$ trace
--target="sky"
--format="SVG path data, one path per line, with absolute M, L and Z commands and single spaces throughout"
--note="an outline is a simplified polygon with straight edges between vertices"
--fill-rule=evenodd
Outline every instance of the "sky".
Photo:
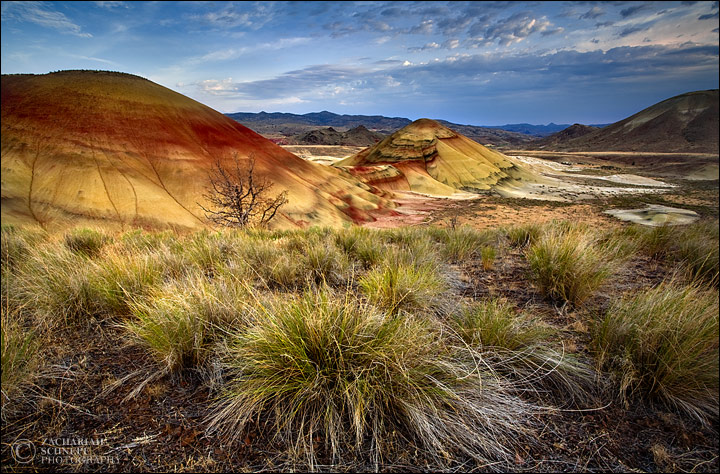
M 457 123 L 479 125 L 569 123 L 600 124 L 618 121 L 662 100 L 690 91 L 719 88 L 718 1 L 646 2 L 455 2 L 125 2 L 121 1 L 61 2 L 2 2 L 1 73 L 42 73 L 70 69 L 94 69 L 120 71 L 142 76 L 223 112 L 320 112 L 442 119 Z

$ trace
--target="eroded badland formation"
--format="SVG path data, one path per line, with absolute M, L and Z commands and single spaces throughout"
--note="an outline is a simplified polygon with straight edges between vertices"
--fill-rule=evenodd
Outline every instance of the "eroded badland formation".
M 616 124 L 586 133 L 562 133 L 538 142 L 538 147 L 504 153 L 484 146 L 432 120 L 422 119 L 401 128 L 374 145 L 336 161 L 353 148 L 325 146 L 309 150 L 294 146 L 307 159 L 319 154 L 327 157 L 323 165 L 294 155 L 233 120 L 183 96 L 144 79 L 121 73 L 69 71 L 43 75 L 8 75 L 2 77 L 2 220 L 9 224 L 38 224 L 48 229 L 87 224 L 198 229 L 208 226 L 201 208 L 209 171 L 216 159 L 228 165 L 234 156 L 255 157 L 258 174 L 271 180 L 276 190 L 288 190 L 288 202 L 274 223 L 277 227 L 336 226 L 373 222 L 402 214 L 414 206 L 401 206 L 409 198 L 450 197 L 448 201 L 429 200 L 428 207 L 460 206 L 454 201 L 489 196 L 538 199 L 553 202 L 577 202 L 611 196 L 666 193 L 672 186 L 661 179 L 717 179 L 717 91 L 697 92 L 669 99 Z

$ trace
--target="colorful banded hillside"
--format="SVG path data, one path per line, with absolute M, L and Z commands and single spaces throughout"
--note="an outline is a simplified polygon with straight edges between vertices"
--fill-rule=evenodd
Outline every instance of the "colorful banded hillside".
M 317 224 L 336 226 L 375 219 L 373 214 L 393 205 L 366 185 L 334 169 L 320 166 L 303 160 L 215 110 L 143 78 L 123 73 L 87 71 L 64 71 L 43 75 L 2 75 L 2 221 L 9 224 L 36 223 L 48 228 L 82 224 L 121 226 L 200 228 L 207 226 L 200 204 L 208 184 L 208 173 L 217 159 L 230 166 L 235 154 L 242 160 L 254 156 L 256 174 L 274 182 L 273 192 L 288 191 L 288 203 L 273 222 L 277 227 L 293 227 Z
M 419 119 L 388 137 L 376 145 L 338 162 L 336 166 L 343 167 L 369 184 L 390 190 L 406 190 L 433 195 L 450 195 L 458 191 L 469 191 L 474 192 L 513 187 L 521 180 L 538 180 L 542 178 L 524 169 L 513 159 L 479 144 L 433 120 Z

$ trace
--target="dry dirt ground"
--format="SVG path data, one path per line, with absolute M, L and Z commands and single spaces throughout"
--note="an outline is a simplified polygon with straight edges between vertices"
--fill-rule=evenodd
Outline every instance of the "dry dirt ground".
M 604 158 L 574 154 L 570 162 L 567 153 L 559 153 L 552 156 L 553 160 L 546 159 L 550 156 L 546 151 L 541 159 L 517 152 L 520 159 L 557 183 L 544 186 L 538 193 L 536 188 L 530 192 L 517 192 L 518 196 L 529 196 L 540 199 L 501 196 L 497 193 L 479 194 L 460 193 L 451 197 L 433 197 L 410 192 L 396 193 L 398 215 L 382 217 L 367 226 L 383 228 L 410 225 L 429 224 L 442 226 L 451 224 L 466 224 L 479 229 L 494 228 L 512 224 L 537 223 L 558 219 L 580 220 L 600 226 L 617 225 L 620 221 L 604 212 L 609 210 L 642 208 L 649 205 L 657 205 L 678 208 L 696 212 L 701 217 L 717 218 L 718 214 L 718 179 L 697 179 L 697 171 L 713 167 L 712 161 L 703 155 L 696 166 L 678 165 L 674 174 L 669 174 L 670 167 L 664 164 L 653 167 L 649 161 L 638 166 Z M 661 169 L 662 173 L 654 173 L 654 169 Z M 627 158 L 627 154 L 615 155 Z

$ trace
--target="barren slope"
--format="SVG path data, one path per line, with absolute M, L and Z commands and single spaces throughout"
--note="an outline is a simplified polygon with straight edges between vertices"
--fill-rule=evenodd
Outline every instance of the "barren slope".
M 660 152 L 718 153 L 718 134 L 719 130 L 718 111 L 718 89 L 687 93 L 668 99 L 643 110 L 621 121 L 577 138 L 572 137 L 549 145 L 544 149 L 563 151 L 627 151 Z
M 275 224 L 282 226 L 313 224 L 340 225 L 354 221 L 372 220 L 371 213 L 391 204 L 365 185 L 338 171 L 302 160 L 231 119 L 195 101 L 145 79 L 128 74 L 90 71 L 65 71 L 44 75 L 2 75 L 2 217 L 4 223 L 38 222 L 45 226 L 84 222 L 156 226 L 201 227 L 205 225 L 199 204 L 207 185 L 207 173 L 216 159 L 228 162 L 236 152 L 241 159 L 253 155 L 256 160 L 256 172 L 275 182 L 274 192 L 289 190 L 289 201 Z
M 436 195 L 449 195 L 459 191 L 483 191 L 518 185 L 519 180 L 531 180 L 540 178 L 525 170 L 513 159 L 479 144 L 433 120 L 420 119 L 387 137 L 376 145 L 337 163 L 336 166 L 343 167 L 370 184 L 387 189 L 407 190 Z

